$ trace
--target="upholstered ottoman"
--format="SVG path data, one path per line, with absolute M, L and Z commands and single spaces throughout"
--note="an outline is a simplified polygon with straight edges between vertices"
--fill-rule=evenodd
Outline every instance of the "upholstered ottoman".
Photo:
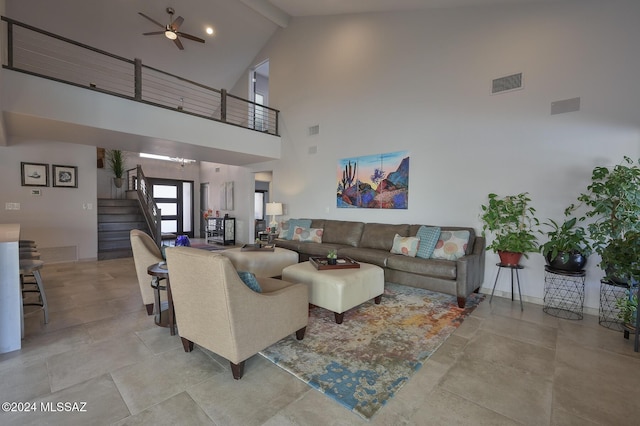
M 282 280 L 297 283 L 306 283 L 309 287 L 309 303 L 329 310 L 335 313 L 335 321 L 339 324 L 343 323 L 344 312 L 373 298 L 375 303 L 379 305 L 384 289 L 384 273 L 382 268 L 370 264 L 360 263 L 360 268 L 350 269 L 318 270 L 309 262 L 302 262 L 285 268 L 282 272 Z
M 276 247 L 273 251 L 242 251 L 240 247 L 221 251 L 219 253 L 229 258 L 237 271 L 248 271 L 259 277 L 278 277 L 282 275 L 283 269 L 290 265 L 298 264 L 298 252 Z

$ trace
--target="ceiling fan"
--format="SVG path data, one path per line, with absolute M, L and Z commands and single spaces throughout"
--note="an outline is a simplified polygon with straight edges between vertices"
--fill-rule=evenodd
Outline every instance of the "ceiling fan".
M 190 40 L 202 43 L 205 43 L 205 40 L 186 33 L 180 32 L 178 31 L 184 20 L 183 16 L 178 16 L 174 21 L 173 19 L 174 9 L 168 6 L 165 11 L 169 14 L 170 20 L 169 18 L 170 23 L 166 25 L 163 25 L 141 12 L 137 12 L 142 16 L 153 23 L 164 29 L 161 31 L 143 33 L 143 35 L 155 35 L 164 34 L 168 39 L 172 40 L 180 50 L 185 50 L 180 40 L 180 37 Z

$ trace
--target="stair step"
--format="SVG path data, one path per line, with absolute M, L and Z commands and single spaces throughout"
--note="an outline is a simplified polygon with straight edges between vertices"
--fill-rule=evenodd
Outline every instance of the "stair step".
M 131 222 L 118 222 L 98 223 L 98 232 L 113 231 L 128 231 L 134 229 L 140 229 L 148 233 L 146 223 L 143 221 L 135 221 Z
M 97 205 L 98 207 L 109 206 L 138 206 L 139 204 L 137 200 L 125 199 L 98 199 Z
M 104 260 L 124 258 L 133 257 L 132 250 L 130 249 L 120 249 L 116 250 L 110 250 L 102 251 L 98 253 L 98 260 Z
M 140 210 L 139 207 L 134 205 L 135 206 L 102 206 L 98 207 L 98 214 L 140 214 Z
M 106 223 L 129 222 L 139 222 L 144 221 L 144 217 L 139 214 L 108 214 L 104 215 L 102 214 L 98 214 L 98 223 Z
M 98 241 L 98 252 L 119 249 L 131 249 L 130 239 L 120 239 L 120 240 Z
M 98 231 L 98 242 L 105 241 L 109 241 L 126 239 L 130 239 L 130 228 L 125 230 L 109 231 Z

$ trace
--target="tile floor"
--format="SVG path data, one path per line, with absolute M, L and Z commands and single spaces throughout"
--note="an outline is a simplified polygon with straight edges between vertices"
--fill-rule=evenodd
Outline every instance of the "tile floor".
M 632 342 L 623 339 L 622 334 L 599 326 L 595 316 L 587 316 L 581 321 L 561 320 L 543 313 L 540 305 L 526 304 L 522 313 L 517 302 L 495 297 L 492 305 L 486 299 L 453 335 L 369 423 L 259 356 L 248 359 L 243 380 L 233 381 L 227 361 L 205 350 L 184 353 L 178 336 L 171 337 L 167 328 L 156 327 L 142 306 L 132 259 L 45 265 L 43 275 L 50 306 L 50 323 L 44 326 L 41 313 L 28 317 L 22 350 L 0 355 L 0 400 L 19 402 L 86 402 L 86 412 L 52 412 L 0 413 L 0 425 L 118 425 L 141 424 L 221 425 L 497 425 L 520 424 L 543 425 L 639 425 L 640 420 L 629 404 L 640 396 L 640 355 L 633 352 Z

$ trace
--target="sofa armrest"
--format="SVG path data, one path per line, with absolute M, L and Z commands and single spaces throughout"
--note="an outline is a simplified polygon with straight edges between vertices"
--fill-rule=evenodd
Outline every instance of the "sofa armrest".
M 457 274 L 456 281 L 458 298 L 465 298 L 477 289 L 481 287 L 484 279 L 485 267 L 485 258 L 486 238 L 478 236 L 475 239 L 473 250 L 471 254 L 462 257 L 457 260 Z

